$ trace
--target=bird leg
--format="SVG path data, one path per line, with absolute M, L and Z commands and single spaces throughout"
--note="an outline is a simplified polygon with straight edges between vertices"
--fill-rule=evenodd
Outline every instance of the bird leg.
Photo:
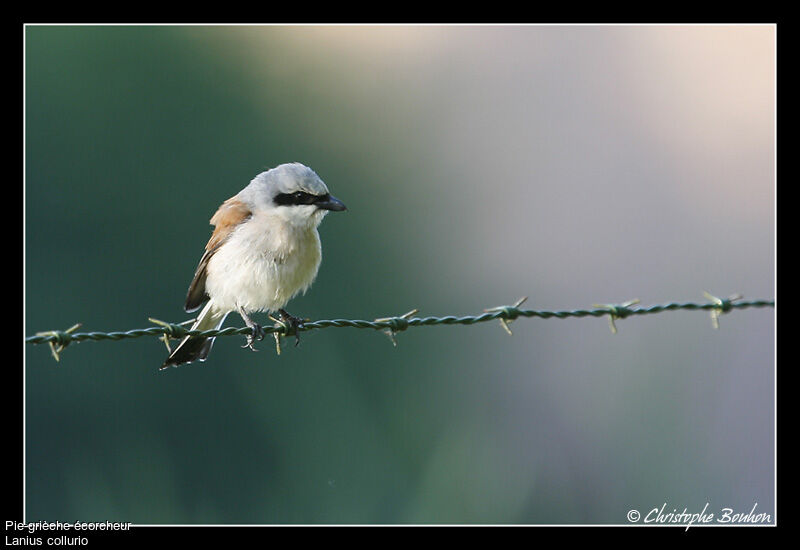
M 247 342 L 242 348 L 248 347 L 253 351 L 259 351 L 253 347 L 254 341 L 258 340 L 259 341 L 263 339 L 265 335 L 263 328 L 252 320 L 241 306 L 237 306 L 237 310 L 249 329 L 251 329 L 252 333 L 246 336 Z
M 296 339 L 295 346 L 296 348 L 299 344 L 300 340 L 299 333 L 299 329 L 303 327 L 304 319 L 296 317 L 290 314 L 284 309 L 279 309 L 278 311 L 280 315 L 281 322 L 289 328 L 285 335 L 295 334 L 294 335 Z

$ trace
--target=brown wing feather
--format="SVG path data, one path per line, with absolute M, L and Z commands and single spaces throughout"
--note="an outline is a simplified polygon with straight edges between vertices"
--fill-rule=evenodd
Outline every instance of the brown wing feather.
M 206 271 L 209 260 L 230 235 L 237 226 L 247 220 L 252 214 L 249 208 L 237 198 L 233 197 L 225 201 L 209 221 L 215 228 L 205 248 L 205 252 L 200 261 L 188 291 L 184 309 L 188 312 L 196 310 L 208 297 L 205 289 Z

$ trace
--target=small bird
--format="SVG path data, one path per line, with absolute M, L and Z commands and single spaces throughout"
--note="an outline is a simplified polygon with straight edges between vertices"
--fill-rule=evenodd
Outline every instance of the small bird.
M 328 211 L 345 211 L 345 205 L 330 194 L 326 185 L 313 170 L 299 163 L 287 163 L 260 173 L 238 194 L 224 202 L 209 221 L 215 227 L 189 287 L 185 303 L 185 311 L 193 312 L 206 302 L 191 329 L 200 331 L 219 329 L 230 312 L 237 311 L 251 331 L 244 346 L 255 350 L 253 342 L 264 337 L 263 329 L 248 316 L 254 312 L 278 312 L 282 322 L 292 325 L 296 336 L 301 320 L 289 314 L 283 309 L 293 296 L 308 289 L 316 277 L 321 261 L 321 243 L 317 228 Z M 168 356 L 160 369 L 206 359 L 215 339 L 186 336 Z

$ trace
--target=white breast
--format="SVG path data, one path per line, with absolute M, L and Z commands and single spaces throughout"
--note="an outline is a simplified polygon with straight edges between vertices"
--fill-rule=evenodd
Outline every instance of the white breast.
M 248 311 L 274 311 L 285 306 L 293 296 L 309 287 L 316 277 L 321 260 L 321 248 L 319 236 L 315 227 L 300 228 L 281 223 L 276 218 L 263 214 L 251 218 L 235 230 L 209 261 L 207 268 L 206 291 L 219 309 L 233 312 L 238 305 Z

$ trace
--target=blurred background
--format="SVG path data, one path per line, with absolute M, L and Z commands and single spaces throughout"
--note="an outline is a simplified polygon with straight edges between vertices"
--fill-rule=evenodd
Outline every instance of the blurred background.
M 149 327 L 148 317 L 182 322 L 185 293 L 212 229 L 207 222 L 218 206 L 263 170 L 291 160 L 310 165 L 349 208 L 320 225 L 324 260 L 311 291 L 289 303 L 289 312 L 312 319 L 385 317 L 420 308 L 420 315 L 468 315 L 527 296 L 531 309 L 572 309 L 639 298 L 644 305 L 674 301 L 705 302 L 702 292 L 770 299 L 775 293 L 775 27 L 774 26 L 30 26 L 26 28 L 25 334 L 83 323 L 82 331 L 113 331 Z M 518 319 L 510 338 L 497 323 L 417 328 L 399 334 L 397 348 L 378 331 L 335 328 L 304 333 L 299 348 L 287 341 L 279 357 L 267 338 L 257 354 L 241 348 L 244 337 L 219 338 L 207 362 L 158 372 L 167 350 L 156 338 L 72 344 L 56 364 L 45 346 L 26 346 L 26 520 L 130 521 L 138 524 L 411 523 L 625 524 L 628 509 L 722 510 L 775 513 L 775 321 L 773 309 L 750 309 L 725 315 L 714 331 L 707 313 L 681 311 L 619 321 L 613 336 L 605 319 Z M 225 326 L 243 326 L 234 314 Z

